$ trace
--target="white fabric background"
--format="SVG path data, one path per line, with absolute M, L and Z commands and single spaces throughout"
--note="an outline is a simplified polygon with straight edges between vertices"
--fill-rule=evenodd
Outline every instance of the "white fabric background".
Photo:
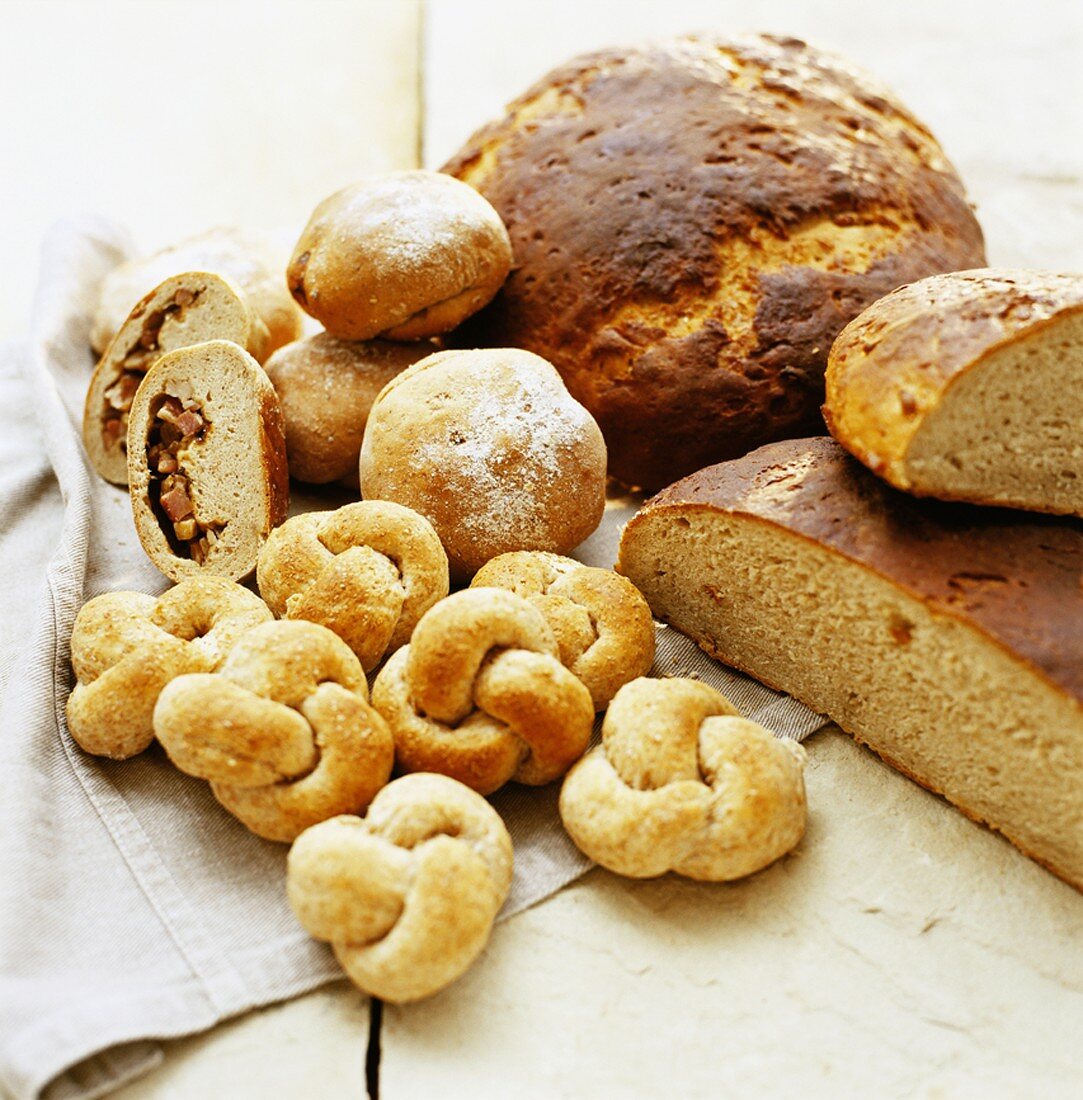
M 0 540 L 5 639 L 17 657 L 6 667 L 0 752 L 0 1082 L 19 1100 L 45 1094 L 51 1099 L 99 1095 L 161 1059 L 156 1040 L 202 1030 L 231 1015 L 311 989 L 340 974 L 328 949 L 306 936 L 290 914 L 284 895 L 285 847 L 258 839 L 218 806 L 206 784 L 173 770 L 157 747 L 128 762 L 109 762 L 83 755 L 63 728 L 63 707 L 71 682 L 68 649 L 71 625 L 84 599 L 113 588 L 160 592 L 167 584 L 142 554 L 132 527 L 126 493 L 97 479 L 84 459 L 77 427 L 92 361 L 86 342 L 98 280 L 128 250 L 125 235 L 101 221 L 57 226 L 46 241 L 29 348 L 6 347 L 0 360 L 0 391 L 11 414 L 0 448 Z M 493 799 L 508 822 L 516 848 L 516 881 L 503 916 L 513 914 L 557 890 L 588 868 L 559 827 L 555 785 L 543 790 L 508 788 Z M 824 722 L 805 707 L 711 661 L 680 635 L 660 627 L 657 673 L 694 673 L 724 689 L 739 708 L 784 735 L 802 738 Z M 592 564 L 611 565 L 628 504 L 616 503 L 578 556 Z M 295 501 L 295 507 L 330 505 L 325 496 Z

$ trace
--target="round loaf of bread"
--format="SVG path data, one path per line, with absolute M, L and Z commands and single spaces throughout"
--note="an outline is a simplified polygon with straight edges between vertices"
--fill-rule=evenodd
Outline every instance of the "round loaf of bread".
M 454 335 L 459 346 L 521 346 L 553 361 L 573 393 L 598 419 L 609 447 L 611 473 L 625 483 L 652 490 L 709 463 L 741 454 L 767 440 L 822 430 L 819 413 L 827 353 L 837 332 L 869 303 L 908 280 L 985 263 L 982 236 L 957 175 L 929 131 L 882 87 L 845 63 L 794 39 L 758 36 L 733 41 L 700 37 L 583 55 L 546 76 L 509 107 L 506 118 L 480 129 L 444 168 L 488 197 L 509 227 L 516 267 L 491 305 Z
M 335 335 L 352 340 L 369 340 L 379 336 L 396 340 L 420 340 L 447 332 L 492 299 L 508 274 L 512 251 L 504 224 L 492 206 L 472 188 L 437 172 L 405 171 L 371 177 L 333 194 L 317 207 L 296 246 L 287 274 L 288 287 L 302 307 Z
M 285 423 L 287 455 L 291 477 L 314 485 L 339 481 L 357 485 L 359 452 L 370 409 L 380 390 L 403 370 L 433 351 L 428 343 L 396 343 L 388 341 L 345 341 L 324 332 L 283 347 L 267 361 L 265 368 L 279 397 Z
M 453 579 L 466 580 L 491 558 L 513 550 L 546 550 L 564 554 L 588 536 L 599 524 L 605 504 L 606 452 L 601 432 L 591 415 L 571 397 L 553 366 L 533 353 L 512 349 L 438 352 L 409 368 L 386 386 L 372 407 L 361 450 L 360 481 L 364 498 L 396 501 L 422 514 L 433 524 L 447 552 Z
M 125 262 L 111 271 L 102 282 L 98 306 L 92 323 L 91 344 L 96 352 L 103 353 L 135 305 L 166 279 L 184 272 L 203 271 L 221 274 L 235 282 L 243 292 L 248 306 L 267 328 L 268 337 L 262 349 L 264 358 L 279 347 L 301 337 L 303 317 L 288 292 L 280 269 L 269 255 L 271 250 L 264 240 L 233 228 L 219 227 L 184 240 L 150 255 Z

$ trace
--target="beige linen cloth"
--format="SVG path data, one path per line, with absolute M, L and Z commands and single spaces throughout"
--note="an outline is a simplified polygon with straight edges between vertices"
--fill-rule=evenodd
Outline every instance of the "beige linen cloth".
M 158 1041 L 206 1029 L 228 1017 L 302 993 L 341 975 L 329 951 L 299 929 L 283 895 L 286 847 L 257 839 L 215 803 L 206 784 L 174 771 L 158 748 L 120 764 L 87 757 L 73 744 L 64 726 L 64 703 L 71 684 L 68 645 L 73 618 L 87 597 L 119 587 L 158 593 L 167 584 L 145 558 L 134 535 L 126 494 L 95 477 L 83 456 L 78 428 L 83 397 L 93 362 L 86 340 L 98 282 L 128 251 L 124 236 L 108 224 L 90 220 L 59 225 L 46 240 L 29 346 L 0 349 L 3 425 L 0 437 L 0 586 L 4 691 L 0 747 L 0 1082 L 18 1100 L 96 1097 L 154 1066 L 162 1057 Z M 510 789 L 494 797 L 515 841 L 516 883 L 503 915 L 509 916 L 561 888 L 589 867 L 560 830 L 554 785 L 546 790 Z M 658 674 L 692 673 L 724 690 L 739 708 L 785 736 L 802 738 L 824 722 L 799 704 L 717 664 L 677 633 L 659 627 Z M 609 566 L 630 504 L 612 506 L 601 529 L 579 550 L 584 561 Z M 301 507 L 334 506 L 327 496 L 299 501 Z

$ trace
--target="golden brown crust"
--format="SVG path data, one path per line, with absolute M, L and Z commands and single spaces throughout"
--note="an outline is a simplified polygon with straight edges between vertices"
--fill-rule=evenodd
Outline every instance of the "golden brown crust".
M 647 602 L 631 582 L 610 570 L 590 567 L 560 555 L 534 551 L 507 553 L 491 560 L 475 575 L 471 587 L 502 587 L 527 600 L 542 613 L 557 638 L 560 659 L 590 690 L 596 710 L 604 710 L 620 687 L 650 670 L 654 658 L 655 644 L 654 624 Z
M 1070 695 L 1083 702 L 1083 529 L 1079 522 L 912 498 L 883 484 L 828 437 L 772 443 L 740 459 L 710 467 L 680 481 L 648 501 L 626 529 L 622 544 L 632 537 L 641 518 L 670 509 L 702 508 L 751 517 L 805 537 L 877 572 L 940 614 L 955 618 L 987 636 Z
M 340 481 L 355 487 L 358 482 L 358 462 L 363 435 L 371 407 L 381 389 L 396 375 L 434 350 L 427 342 L 408 343 L 343 341 L 325 332 L 280 348 L 264 365 L 278 395 L 285 423 L 286 449 L 291 476 L 297 480 L 317 484 Z
M 756 872 L 789 851 L 799 842 L 805 830 L 804 749 L 795 742 L 780 739 L 754 723 L 742 718 L 722 694 L 699 681 L 679 678 L 656 679 L 638 678 L 619 689 L 603 721 L 602 743 L 569 772 L 559 797 L 562 822 L 574 842 L 586 855 L 617 873 L 635 877 L 653 877 L 671 870 L 704 881 L 727 881 Z
M 967 372 L 980 365 L 990 353 L 1067 315 L 1083 311 L 1083 276 L 1021 270 L 981 269 L 933 276 L 902 287 L 871 305 L 844 329 L 832 346 L 826 376 L 825 420 L 833 436 L 859 460 L 898 489 L 916 491 L 906 467 L 907 449 L 927 414 L 938 406 L 951 386 Z
M 937 272 L 983 264 L 982 237 L 958 179 L 931 135 L 886 90 L 842 62 L 794 40 L 763 36 L 734 41 L 692 37 L 630 50 L 608 50 L 577 58 L 546 76 L 509 107 L 507 118 L 481 129 L 444 168 L 487 196 L 509 225 L 516 267 L 493 303 L 454 335 L 457 344 L 524 346 L 554 361 L 572 392 L 598 418 L 610 450 L 610 471 L 624 482 L 654 489 L 705 464 L 743 453 L 760 442 L 818 428 L 823 372 L 831 340 L 865 305 L 903 283 Z
M 128 479 L 134 522 L 143 548 L 155 565 L 172 580 L 208 573 L 240 581 L 255 569 L 259 548 L 274 527 L 282 522 L 288 510 L 289 484 L 282 419 L 276 394 L 265 373 L 241 347 L 226 341 L 215 340 L 175 350 L 160 358 L 146 374 L 132 405 L 129 428 Z M 195 560 L 172 538 L 155 502 L 158 483 L 150 468 L 148 446 L 155 428 L 158 405 L 168 395 L 195 402 L 206 423 L 205 430 L 182 450 L 181 467 L 190 481 L 195 520 L 216 531 L 216 541 L 201 564 Z
M 571 397 L 552 365 L 531 353 L 513 349 L 437 352 L 406 370 L 386 385 L 373 406 L 361 451 L 360 472 L 362 496 L 399 502 L 421 513 L 433 524 L 448 554 L 453 580 L 466 580 L 487 561 L 501 553 L 525 549 L 568 552 L 598 527 L 605 505 L 605 447 L 598 426 L 588 412 Z
M 393 1003 L 413 1001 L 435 993 L 461 975 L 484 949 L 494 920 L 508 892 L 512 876 L 512 840 L 498 814 L 481 797 L 451 779 L 435 775 L 412 775 L 395 780 L 377 795 L 364 818 L 340 816 L 307 830 L 293 845 L 288 860 L 287 887 L 290 903 L 301 924 L 315 937 L 330 942 L 350 978 L 365 992 Z
M 186 580 L 157 599 L 137 592 L 109 592 L 86 602 L 76 618 L 71 637 L 71 655 L 77 682 L 67 702 L 68 731 L 86 752 L 122 760 L 143 751 L 153 740 L 152 712 L 163 687 L 177 675 L 217 670 L 241 635 L 272 618 L 269 608 L 251 592 L 223 578 L 199 576 Z
M 188 271 L 211 271 L 227 277 L 238 285 L 264 331 L 260 342 L 248 348 L 260 363 L 279 347 L 300 338 L 302 330 L 302 314 L 291 298 L 279 268 L 268 257 L 268 248 L 264 241 L 234 228 L 218 227 L 179 242 L 150 255 L 130 260 L 111 271 L 103 281 L 91 332 L 91 346 L 99 353 L 103 353 L 134 305 L 166 278 Z
M 388 654 L 407 642 L 420 617 L 449 591 L 447 557 L 433 528 L 423 517 L 409 509 L 387 501 L 361 501 L 330 512 L 311 512 L 293 517 L 273 531 L 260 551 L 257 576 L 260 592 L 276 616 L 317 622 L 330 629 L 350 646 L 367 672 Z
M 410 643 L 397 651 L 382 669 L 373 687 L 373 704 L 389 723 L 395 739 L 397 768 L 407 772 L 432 771 L 452 777 L 486 795 L 511 781 L 541 786 L 564 774 L 588 747 L 595 709 L 588 689 L 559 662 L 557 640 L 540 612 L 525 600 L 500 588 L 471 588 L 440 601 L 419 621 Z
M 251 630 L 234 646 L 218 672 L 176 676 L 160 694 L 153 715 L 154 731 L 173 763 L 186 773 L 210 781 L 217 800 L 255 833 L 269 840 L 291 841 L 308 827 L 335 815 L 362 811 L 390 777 L 394 751 L 388 726 L 368 702 L 366 681 L 359 662 L 346 645 L 322 625 L 300 622 L 271 622 Z
M 511 249 L 506 229 L 492 206 L 473 189 L 438 173 L 417 170 L 389 173 L 365 179 L 325 199 L 316 209 L 297 244 L 287 272 L 288 285 L 296 300 L 332 334 L 348 340 L 370 340 L 377 337 L 398 340 L 421 340 L 446 332 L 489 301 L 503 282 L 511 265 Z

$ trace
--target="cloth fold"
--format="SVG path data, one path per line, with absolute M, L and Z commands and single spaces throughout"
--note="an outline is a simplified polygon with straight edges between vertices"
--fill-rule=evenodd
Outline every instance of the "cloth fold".
M 208 785 L 175 771 L 157 747 L 128 762 L 93 759 L 75 747 L 64 726 L 64 704 L 72 683 L 68 639 L 81 603 L 102 591 L 127 588 L 156 593 L 168 586 L 138 547 L 125 492 L 99 480 L 84 458 L 79 431 L 83 398 L 93 362 L 86 338 L 101 276 L 131 251 L 124 233 L 96 219 L 55 226 L 45 243 L 29 346 L 0 348 L 0 390 L 5 400 L 5 432 L 0 444 L 0 593 L 5 609 L 0 668 L 5 686 L 0 723 L 0 1082 L 15 1099 L 81 1100 L 104 1094 L 161 1061 L 160 1040 L 196 1032 L 255 1007 L 298 995 L 341 975 L 329 949 L 306 936 L 289 912 L 284 889 L 285 847 L 252 836 L 214 801 Z M 556 812 L 557 784 L 545 789 L 507 788 L 492 799 L 509 824 L 516 850 L 516 880 L 501 920 L 559 890 L 590 866 L 563 833 Z M 693 674 L 725 691 L 740 709 L 784 736 L 802 738 L 824 722 L 805 707 L 709 659 L 682 635 L 659 627 L 658 675 Z M 576 554 L 589 564 L 612 565 L 620 530 L 635 504 L 614 501 L 600 529 Z M 295 509 L 335 506 L 322 494 L 296 500 Z

